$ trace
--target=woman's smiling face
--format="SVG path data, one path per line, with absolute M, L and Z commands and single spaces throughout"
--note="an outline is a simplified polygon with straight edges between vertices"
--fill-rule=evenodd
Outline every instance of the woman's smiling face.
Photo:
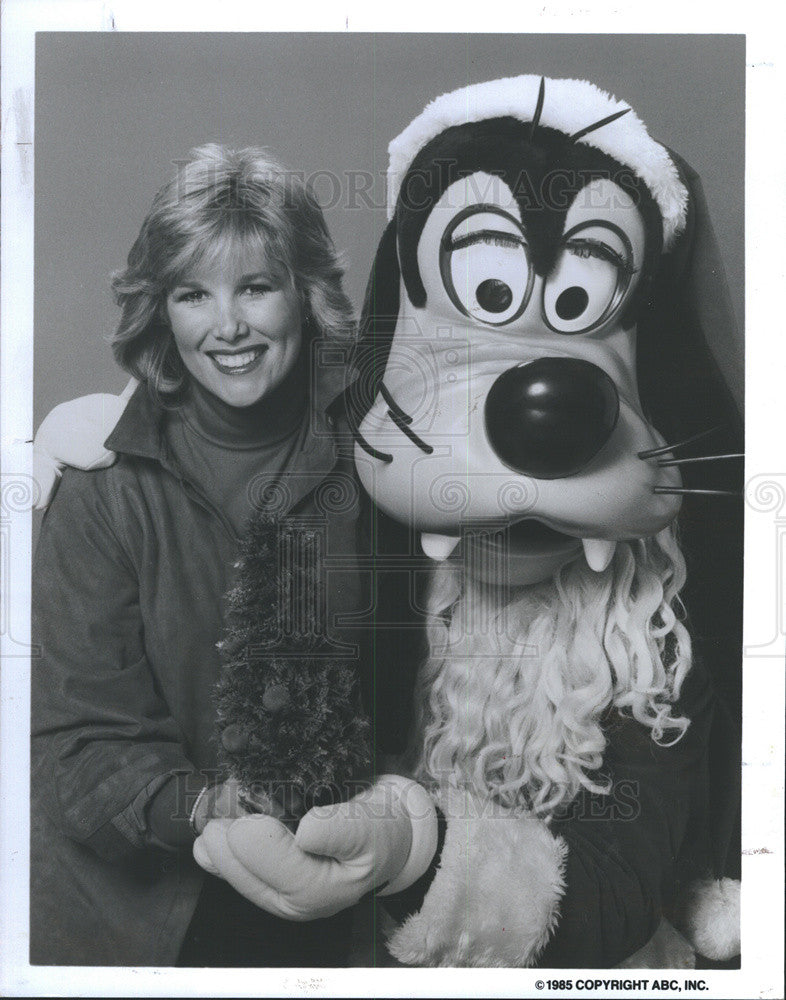
M 260 402 L 285 379 L 297 361 L 302 345 L 302 318 L 299 297 L 289 281 L 276 272 L 267 262 L 251 256 L 230 256 L 208 263 L 184 274 L 166 296 L 166 311 L 178 351 L 187 370 L 202 386 L 229 405 L 241 408 Z

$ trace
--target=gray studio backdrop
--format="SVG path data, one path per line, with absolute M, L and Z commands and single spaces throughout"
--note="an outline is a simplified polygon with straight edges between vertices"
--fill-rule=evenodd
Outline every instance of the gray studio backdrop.
M 347 262 L 349 295 L 359 309 L 369 268 L 385 223 L 384 184 L 388 144 L 434 96 L 469 83 L 523 73 L 587 78 L 633 105 L 654 136 L 680 153 L 702 176 L 741 324 L 743 304 L 744 37 L 654 35 L 251 34 L 39 33 L 36 51 L 35 426 L 54 404 L 81 393 L 119 390 L 127 379 L 116 367 L 104 339 L 118 318 L 108 285 L 111 272 L 122 265 L 155 192 L 190 148 L 211 140 L 236 146 L 265 145 L 286 163 L 310 176 L 325 207 L 330 229 Z

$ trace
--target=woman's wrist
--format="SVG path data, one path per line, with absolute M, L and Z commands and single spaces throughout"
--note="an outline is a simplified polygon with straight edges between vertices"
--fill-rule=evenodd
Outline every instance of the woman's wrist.
M 170 776 L 152 797 L 146 811 L 150 842 L 154 845 L 171 849 L 190 846 L 193 842 L 194 836 L 190 820 L 196 799 L 205 787 L 205 778 L 199 771 L 176 773 Z

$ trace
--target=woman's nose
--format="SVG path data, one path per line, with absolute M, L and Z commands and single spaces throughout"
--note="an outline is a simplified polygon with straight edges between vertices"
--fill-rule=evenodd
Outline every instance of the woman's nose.
M 240 305 L 232 298 L 217 300 L 216 333 L 219 339 L 233 341 L 247 331 Z
M 485 405 L 486 430 L 493 450 L 506 465 L 519 472 L 537 479 L 556 479 L 576 474 L 591 461 L 610 437 L 616 425 L 619 413 L 619 397 L 614 382 L 603 370 L 589 362 L 580 359 L 547 357 L 508 370 L 498 377 L 489 391 Z

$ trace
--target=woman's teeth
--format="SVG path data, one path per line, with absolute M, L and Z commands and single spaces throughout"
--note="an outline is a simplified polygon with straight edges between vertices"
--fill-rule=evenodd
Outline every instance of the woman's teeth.
M 210 356 L 216 366 L 223 372 L 231 374 L 239 374 L 251 369 L 256 363 L 264 352 L 265 347 L 259 347 L 238 353 L 230 354 L 213 352 Z

